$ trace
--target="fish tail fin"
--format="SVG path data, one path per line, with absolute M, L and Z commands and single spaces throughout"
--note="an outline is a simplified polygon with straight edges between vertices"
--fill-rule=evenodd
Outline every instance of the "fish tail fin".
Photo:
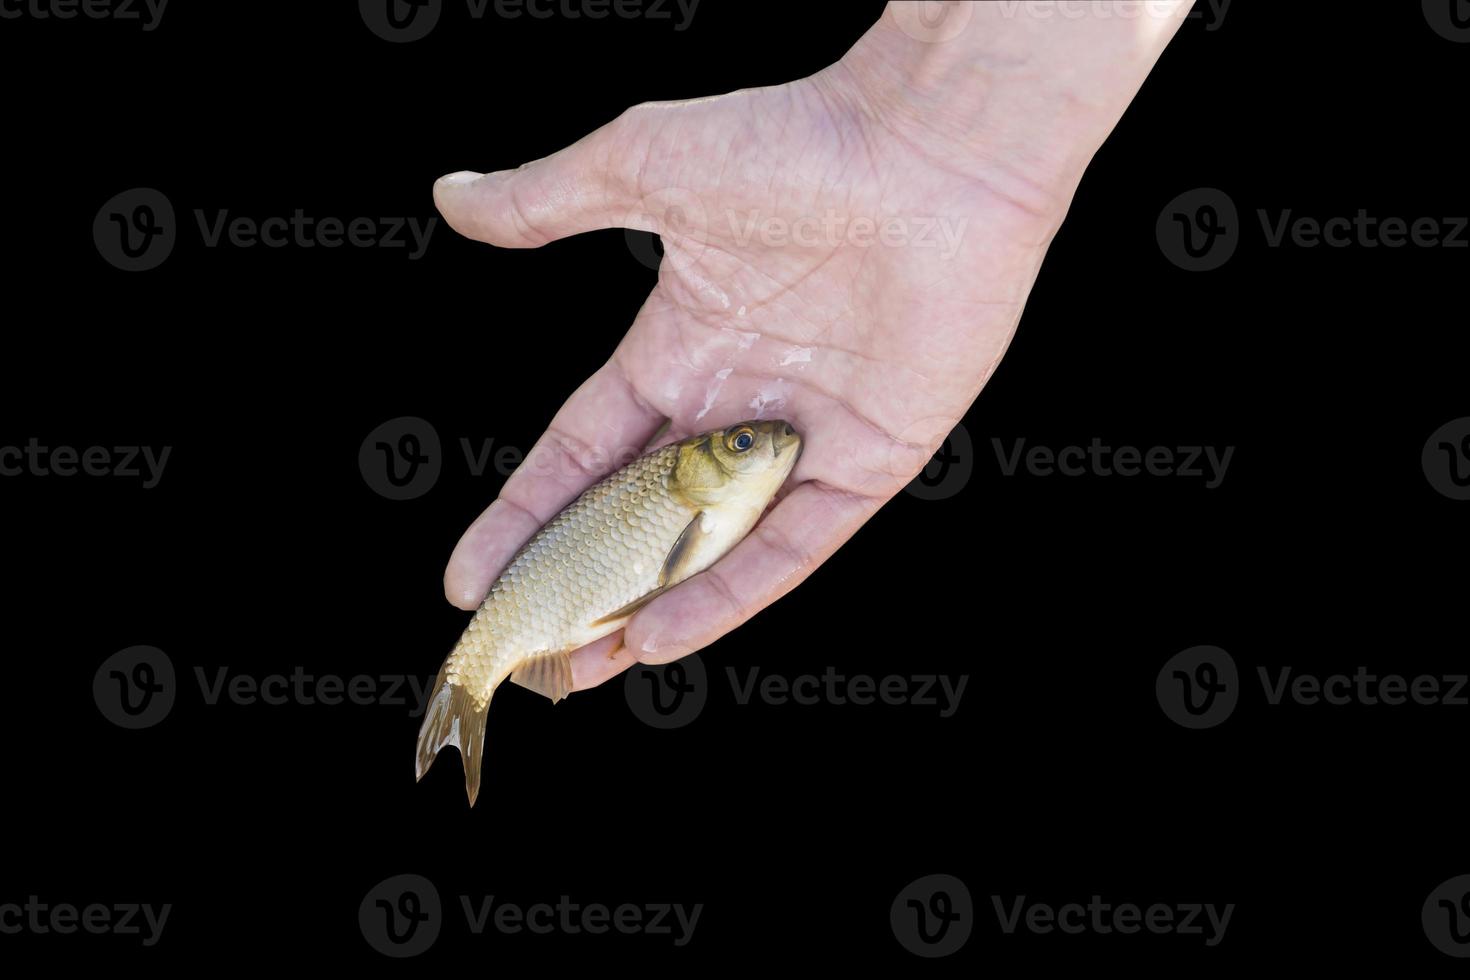
M 466 789 L 470 805 L 474 805 L 479 791 L 484 738 L 490 697 L 480 704 L 467 688 L 450 680 L 447 675 L 447 662 L 436 679 L 432 696 L 427 706 L 418 739 L 416 758 L 416 780 L 421 779 L 431 766 L 440 750 L 446 745 L 454 745 L 460 752 L 465 775 Z

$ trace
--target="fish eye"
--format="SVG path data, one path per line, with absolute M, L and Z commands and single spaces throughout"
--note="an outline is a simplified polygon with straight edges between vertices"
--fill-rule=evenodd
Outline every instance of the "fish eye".
M 743 452 L 749 450 L 754 443 L 755 437 L 753 430 L 747 426 L 742 426 L 730 434 L 727 438 L 727 447 L 734 452 Z

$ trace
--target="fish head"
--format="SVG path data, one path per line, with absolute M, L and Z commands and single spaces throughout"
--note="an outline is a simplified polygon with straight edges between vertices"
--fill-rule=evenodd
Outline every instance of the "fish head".
M 697 504 L 707 506 L 725 503 L 737 503 L 763 510 L 791 472 L 802 450 L 802 439 L 788 421 L 778 419 L 746 421 L 689 438 L 680 444 L 680 453 L 674 476 L 678 489 Z

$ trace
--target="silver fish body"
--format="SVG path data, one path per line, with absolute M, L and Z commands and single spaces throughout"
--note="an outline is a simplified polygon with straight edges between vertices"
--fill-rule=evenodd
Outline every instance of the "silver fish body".
M 801 440 L 788 423 L 778 420 L 748 422 L 696 436 L 648 453 L 592 486 L 537 532 L 514 557 L 491 588 L 439 673 L 419 736 L 416 771 L 421 779 L 444 744 L 454 744 L 461 753 L 471 805 L 477 797 L 486 713 L 495 689 L 507 678 L 558 701 L 572 690 L 570 651 L 621 629 L 634 612 L 650 599 L 713 564 L 750 531 L 791 470 L 801 449 Z

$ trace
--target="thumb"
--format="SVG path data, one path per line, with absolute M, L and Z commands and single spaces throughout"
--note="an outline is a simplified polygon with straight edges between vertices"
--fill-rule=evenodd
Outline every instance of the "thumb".
M 504 247 L 535 247 L 581 232 L 619 226 L 625 220 L 635 195 L 633 186 L 638 167 L 637 153 L 629 145 L 627 127 L 615 120 L 560 151 L 512 170 L 481 174 L 464 170 L 441 177 L 434 185 L 435 204 L 448 224 L 465 237 Z

